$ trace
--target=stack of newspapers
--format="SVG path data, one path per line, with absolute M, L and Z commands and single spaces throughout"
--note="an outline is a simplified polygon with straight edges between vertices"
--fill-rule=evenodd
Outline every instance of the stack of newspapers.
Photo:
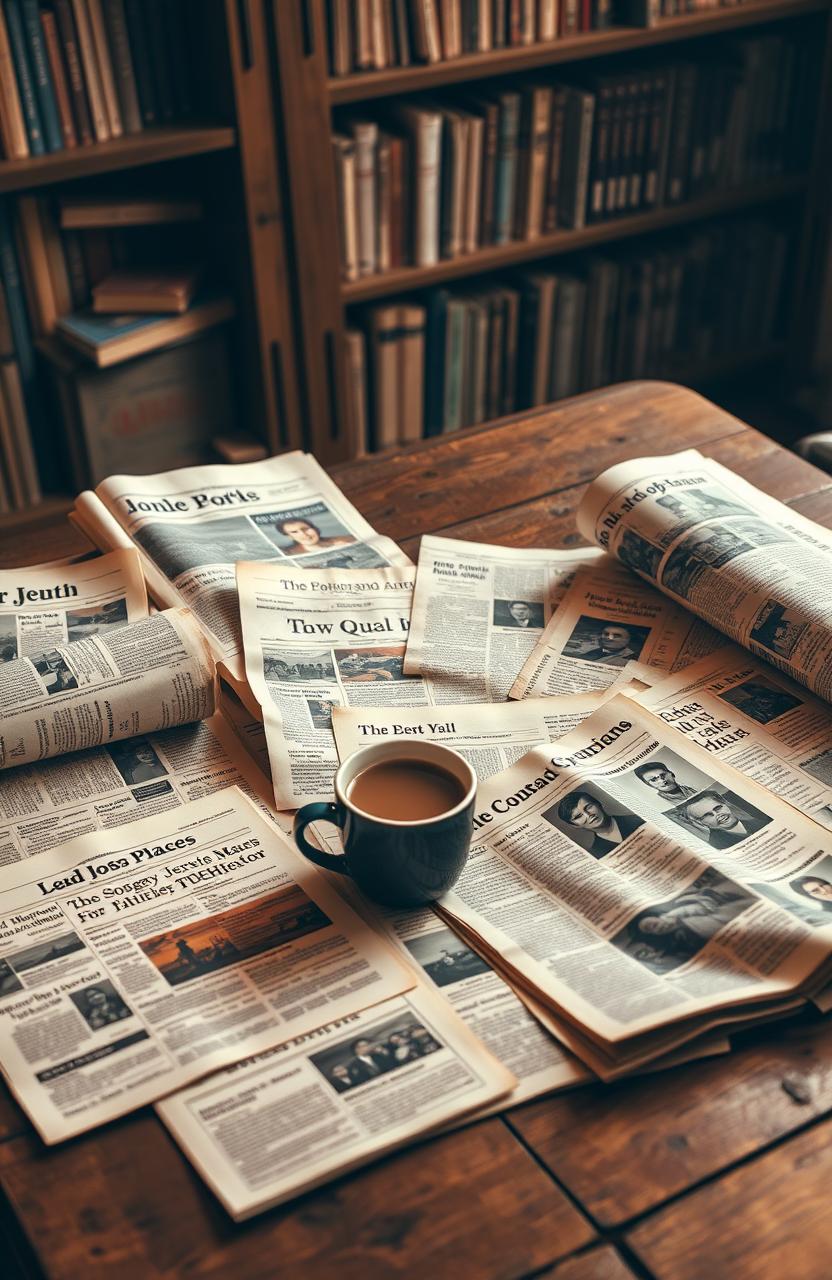
M 832 1001 L 832 599 L 824 589 L 832 561 L 832 535 L 694 451 L 618 465 L 590 485 L 577 516 L 586 545 L 566 551 L 490 546 L 426 535 L 416 569 L 394 542 L 374 531 L 309 455 L 108 480 L 79 497 L 71 517 L 103 554 L 0 572 L 0 1069 L 46 1143 L 60 1142 L 149 1103 L 235 1219 L 279 1203 L 413 1139 L 553 1091 L 728 1051 L 731 1031 Z M 298 855 L 288 835 L 297 806 L 330 797 L 338 761 L 369 742 L 410 738 L 443 742 L 469 758 L 480 780 L 471 853 L 458 884 L 431 909 L 387 911 L 362 898 L 347 877 L 323 874 Z M 322 848 L 340 849 L 333 828 L 315 829 Z

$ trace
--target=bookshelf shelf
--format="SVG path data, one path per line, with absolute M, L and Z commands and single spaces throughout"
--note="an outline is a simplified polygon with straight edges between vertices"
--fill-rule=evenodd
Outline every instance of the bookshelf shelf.
M 719 32 L 735 30 L 761 23 L 829 10 L 829 0 L 750 0 L 735 7 L 664 19 L 653 28 L 614 27 L 604 31 L 586 33 L 548 43 L 492 51 L 436 63 L 328 78 L 330 103 L 335 106 L 375 98 L 444 87 L 450 84 L 513 73 L 671 43 Z
M 806 187 L 807 177 L 799 175 L 713 195 L 694 201 L 662 208 L 650 212 L 593 224 L 578 231 L 562 230 L 530 240 L 514 241 L 504 245 L 488 247 L 458 258 L 444 260 L 431 267 L 407 267 L 342 283 L 342 297 L 345 304 L 359 303 L 401 292 L 406 292 L 535 260 L 576 251 L 637 236 L 649 232 L 686 224 L 724 213 L 781 201 L 801 194 Z
M 8 193 L 103 173 L 230 149 L 236 145 L 237 136 L 234 128 L 205 125 L 192 127 L 171 126 L 149 129 L 141 133 L 87 147 L 66 150 L 39 157 L 0 161 L 0 193 Z

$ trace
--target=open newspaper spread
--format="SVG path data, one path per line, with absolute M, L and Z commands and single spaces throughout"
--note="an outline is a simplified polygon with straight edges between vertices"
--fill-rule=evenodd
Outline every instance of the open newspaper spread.
M 776 881 L 823 860 L 829 837 L 824 830 L 699 747 L 688 743 L 684 761 L 675 754 L 675 732 L 631 701 L 617 695 L 558 744 L 536 748 L 515 765 L 485 782 L 478 795 L 473 850 L 456 888 L 439 902 L 439 910 L 497 960 L 507 975 L 574 1029 L 570 1047 L 581 1056 L 584 1041 L 593 1051 L 584 1057 L 599 1074 L 628 1062 L 647 1061 L 723 1021 L 777 1011 L 823 983 L 832 944 L 832 928 L 812 930 L 751 886 Z M 678 796 L 659 799 L 640 768 L 656 758 L 686 771 Z
M 148 476 L 113 476 L 78 497 L 72 518 L 95 544 L 103 549 L 138 546 L 151 595 L 163 607 L 186 604 L 193 610 L 209 641 L 215 658 L 246 696 L 234 568 L 238 560 L 275 561 L 296 569 L 331 567 L 346 569 L 393 564 L 410 565 L 410 561 L 390 539 L 377 535 L 311 455 L 295 452 L 251 464 L 194 467 Z
M 609 469 L 591 484 L 576 514 L 580 532 L 726 635 L 828 700 L 832 699 L 832 594 L 820 588 L 827 582 L 832 564 L 832 533 L 761 492 L 718 463 L 692 450 L 676 455 L 632 460 Z
M 0 665 L 0 770 L 33 763 L 47 758 L 207 718 L 215 708 L 215 673 L 212 658 L 201 632 L 189 609 L 171 609 L 121 627 L 105 628 L 88 636 Z
M 428 676 L 434 684 L 438 701 L 449 703 L 500 701 L 505 698 L 523 663 L 536 644 L 552 610 L 565 591 L 576 569 L 600 558 L 600 552 L 588 546 L 568 550 L 518 549 L 425 535 L 421 541 L 413 604 L 413 613 L 404 664 L 405 674 Z
M 195 1167 L 236 1221 L 285 1201 L 428 1133 L 480 1110 L 510 1090 L 514 1078 L 484 1048 L 448 1004 L 420 982 L 412 991 L 363 1012 L 356 1012 L 219 1073 L 158 1103 L 156 1110 Z
M 80 837 L 34 859 L 5 867 L 0 874 L 0 1065 L 11 1089 L 47 1143 L 56 1143 L 158 1098 L 210 1072 L 408 990 L 414 983 L 393 952 L 236 788 L 229 788 L 155 818 Z
M 147 616 L 147 595 L 138 555 L 132 548 L 76 563 L 49 564 L 0 570 L 0 664 L 22 657 L 32 657 L 75 641 L 110 631 Z
M 653 676 L 680 669 L 725 643 L 721 634 L 641 580 L 608 556 L 579 571 L 509 691 L 512 698 L 553 695 L 607 688 L 619 682 L 634 662 L 639 664 Z

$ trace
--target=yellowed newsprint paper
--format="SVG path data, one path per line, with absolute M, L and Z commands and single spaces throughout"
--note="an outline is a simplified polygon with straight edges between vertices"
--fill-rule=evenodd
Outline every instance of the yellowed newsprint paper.
M 503 701 L 523 664 L 536 645 L 552 613 L 578 569 L 602 558 L 596 548 L 580 547 L 567 550 L 511 548 L 427 535 L 421 541 L 413 603 L 413 614 L 404 665 L 405 674 L 430 677 L 439 701 L 449 703 Z
M 693 450 L 663 457 L 637 459 L 612 467 L 591 484 L 576 514 L 582 536 L 596 542 L 637 573 L 733 640 L 828 700 L 832 700 L 832 594 L 826 589 L 832 565 L 832 533 L 764 494 L 723 466 Z
M 387 943 L 362 920 L 237 788 L 229 788 L 151 819 L 83 837 L 0 871 L 0 1066 L 9 1085 L 46 1143 L 59 1142 L 159 1098 L 215 1070 L 408 990 L 414 983 Z
M 615 1063 L 650 1060 L 742 1011 L 769 1012 L 822 985 L 832 945 L 832 927 L 812 928 L 753 887 L 811 868 L 827 858 L 828 832 L 690 741 L 682 761 L 675 732 L 628 699 L 616 695 L 559 743 L 535 748 L 516 764 L 485 782 L 479 791 L 471 856 L 456 887 L 439 902 L 439 910 L 499 961 L 503 972 L 576 1029 L 572 1050 L 580 1055 L 582 1036 Z M 657 758 L 684 773 L 692 792 L 669 804 L 644 780 L 642 767 Z M 593 1052 L 591 1066 L 604 1073 Z
M 242 683 L 244 675 L 234 565 L 240 560 L 271 561 L 298 569 L 332 567 L 352 569 L 393 564 L 410 565 L 410 561 L 391 539 L 377 535 L 311 455 L 295 451 L 261 462 L 238 465 L 208 465 L 146 476 L 113 476 L 78 497 L 71 517 L 99 548 L 138 547 L 151 596 L 162 606 L 186 605 L 193 610 L 215 654 L 233 680 Z
M 410 992 L 302 1035 L 158 1102 L 156 1110 L 195 1167 L 236 1221 L 281 1203 L 491 1104 L 509 1091 L 514 1079 L 485 1049 L 447 1003 L 421 982 Z
M 212 656 L 191 612 L 186 609 L 170 609 L 122 627 L 104 628 L 85 637 L 0 665 L 0 769 L 7 769 L 206 718 L 215 711 L 216 681 Z
M 21 657 L 31 657 L 78 640 L 105 633 L 147 616 L 147 595 L 138 554 L 131 548 L 76 563 L 51 564 L 0 570 L 0 665 Z
M 723 636 L 690 612 L 644 582 L 613 559 L 607 556 L 578 572 L 512 686 L 510 696 L 514 698 L 568 694 L 607 688 L 621 681 L 634 663 L 652 679 L 680 669 L 726 643 Z
M 0 866 L 34 857 L 83 834 L 107 830 L 176 809 L 189 802 L 235 784 L 288 832 L 292 824 L 267 807 L 274 803 L 270 781 L 263 777 L 222 715 L 216 714 L 207 720 L 125 739 L 0 773 Z

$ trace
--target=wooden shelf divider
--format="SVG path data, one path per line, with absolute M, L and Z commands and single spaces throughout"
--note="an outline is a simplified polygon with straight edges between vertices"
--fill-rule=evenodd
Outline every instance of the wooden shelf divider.
M 698 200 L 664 207 L 647 212 L 592 224 L 580 230 L 561 229 L 550 234 L 497 246 L 488 246 L 470 254 L 451 259 L 444 259 L 435 265 L 426 267 L 407 267 L 363 277 L 353 282 L 343 282 L 341 293 L 346 305 L 440 284 L 446 281 L 498 270 L 521 263 L 576 251 L 633 237 L 649 232 L 686 224 L 724 213 L 773 203 L 799 195 L 805 190 L 807 179 L 803 174 L 713 194 Z
M 331 105 L 339 105 L 374 98 L 440 88 L 455 83 L 503 75 L 660 45 L 725 31 L 737 30 L 764 22 L 827 11 L 830 7 L 829 0 L 749 0 L 733 7 L 663 19 L 655 26 L 650 28 L 620 26 L 529 46 L 501 49 L 430 64 L 332 77 L 327 81 Z
M 158 127 L 115 140 L 25 159 L 0 161 L 0 193 L 6 193 L 149 164 L 230 149 L 237 145 L 235 128 L 209 125 L 190 125 L 186 127 L 173 125 Z

